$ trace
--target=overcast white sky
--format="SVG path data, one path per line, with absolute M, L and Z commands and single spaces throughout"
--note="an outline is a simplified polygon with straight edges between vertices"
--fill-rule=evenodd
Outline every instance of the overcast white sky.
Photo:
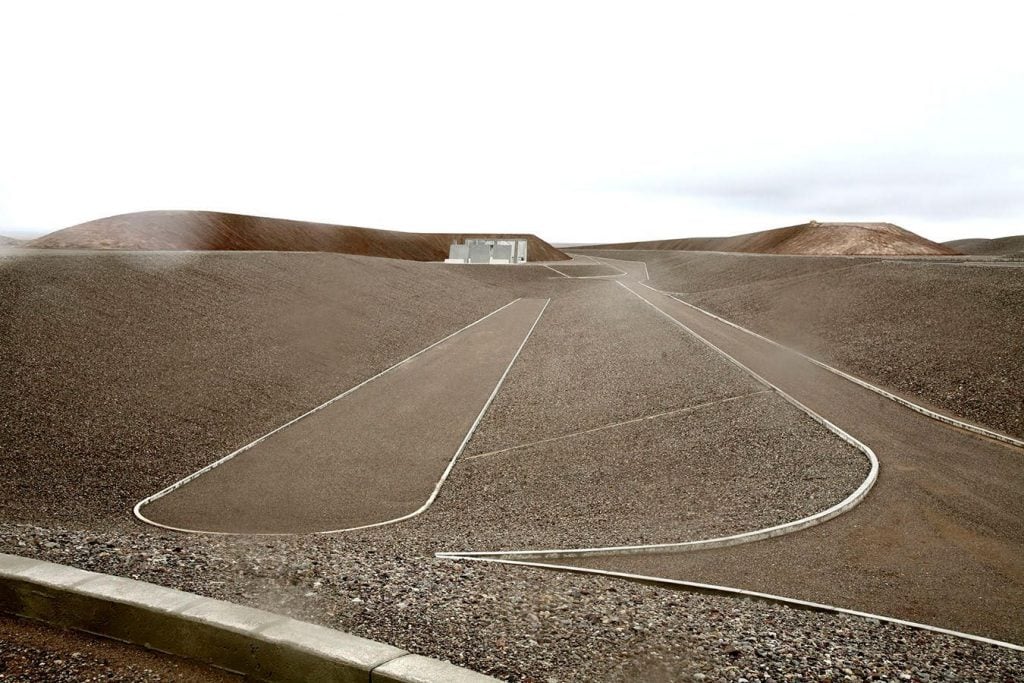
M 0 233 L 44 232 L 107 215 L 150 209 L 207 209 L 337 223 L 413 230 L 532 231 L 559 243 L 730 234 L 816 220 L 889 220 L 936 240 L 1024 233 L 1024 22 L 1013 2 L 789 2 L 453 3 L 432 1 L 411 3 L 105 2 L 10 2 L 0 8 Z

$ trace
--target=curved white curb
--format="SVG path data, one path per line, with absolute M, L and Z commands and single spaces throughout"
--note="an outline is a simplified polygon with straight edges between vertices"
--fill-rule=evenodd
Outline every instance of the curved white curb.
M 619 282 L 622 287 L 642 300 L 675 324 L 722 355 L 803 412 L 864 454 L 870 465 L 868 474 L 859 486 L 847 497 L 831 507 L 800 519 L 766 528 L 722 537 L 684 542 L 600 547 L 532 550 L 443 552 L 435 553 L 436 557 L 448 559 L 467 558 L 504 558 L 553 559 L 573 557 L 590 557 L 603 555 L 644 554 L 651 553 L 693 551 L 743 544 L 783 535 L 823 523 L 855 507 L 867 494 L 876 482 L 879 471 L 879 462 L 873 451 L 866 445 L 797 400 L 712 343 Z
M 518 298 L 503 306 L 412 355 L 311 410 L 266 434 L 249 444 L 218 460 L 153 495 L 138 502 L 133 509 L 133 514 L 140 520 L 153 526 L 172 531 L 197 534 L 263 536 L 292 536 L 297 534 L 284 532 L 266 533 L 240 533 L 179 528 L 153 521 L 143 515 L 141 511 L 142 507 L 160 498 L 263 441 L 270 436 L 348 395 L 365 385 L 471 327 L 512 305 L 522 298 Z M 457 450 L 449 462 L 425 503 L 415 511 L 399 517 L 379 522 L 348 528 L 313 532 L 313 534 L 335 534 L 389 525 L 416 517 L 426 511 L 433 503 L 454 466 L 496 395 L 550 303 L 549 297 L 532 324 Z

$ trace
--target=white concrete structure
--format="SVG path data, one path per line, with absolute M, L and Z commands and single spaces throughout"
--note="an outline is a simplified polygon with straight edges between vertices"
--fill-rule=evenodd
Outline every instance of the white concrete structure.
M 449 256 L 444 263 L 479 263 L 502 264 L 516 264 L 525 263 L 527 259 L 527 239 L 482 239 L 466 239 L 465 244 L 453 243 L 450 247 Z

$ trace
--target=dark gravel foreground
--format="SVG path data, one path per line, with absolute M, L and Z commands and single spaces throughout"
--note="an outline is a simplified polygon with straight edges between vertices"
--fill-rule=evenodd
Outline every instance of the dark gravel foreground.
M 1000 648 L 853 617 L 823 615 L 762 603 L 655 588 L 612 579 L 521 568 L 434 560 L 406 545 L 363 535 L 269 539 L 192 537 L 144 532 L 107 534 L 7 525 L 0 526 L 0 550 L 130 577 L 271 610 L 356 633 L 514 681 L 785 681 L 863 681 L 868 680 L 1015 681 L 1024 675 L 1024 654 Z
M 134 501 L 279 424 L 516 296 L 552 295 L 567 319 L 598 313 L 580 292 L 607 294 L 608 282 L 556 278 L 546 268 L 452 268 L 341 256 L 269 254 L 54 256 L 0 266 L 3 299 L 0 467 L 0 551 L 106 572 L 289 614 L 516 681 L 1019 680 L 1024 674 L 1022 653 L 900 627 L 728 598 L 693 594 L 589 576 L 434 559 L 434 551 L 515 546 L 558 539 L 566 488 L 537 493 L 537 502 L 515 489 L 587 442 L 589 449 L 635 446 L 637 457 L 656 452 L 641 445 L 660 443 L 654 423 L 610 430 L 592 443 L 575 437 L 534 455 L 538 468 L 517 461 L 515 482 L 483 462 L 461 462 L 431 511 L 409 523 L 346 535 L 275 538 L 189 536 L 158 531 L 133 522 L 127 512 Z M 649 330 L 658 358 L 636 348 L 604 348 L 619 333 L 590 334 L 606 320 L 582 329 L 589 371 L 563 380 L 563 403 L 531 403 L 529 378 L 510 383 L 501 416 L 529 416 L 520 432 L 506 432 L 497 421 L 479 436 L 491 445 L 564 434 L 544 427 L 544 413 L 571 414 L 574 429 L 676 407 L 703 396 L 723 398 L 760 388 L 739 374 L 706 372 L 706 350 L 675 332 L 673 348 L 653 323 Z M 686 513 L 676 530 L 694 535 L 726 533 L 799 513 L 792 500 L 770 500 L 748 485 L 775 468 L 821 467 L 796 489 L 819 497 L 818 510 L 853 488 L 864 464 L 854 450 L 831 450 L 828 434 L 798 448 L 779 448 L 812 438 L 805 424 L 760 394 L 676 419 L 668 433 L 713 434 L 716 420 L 753 427 L 776 412 L 777 434 L 759 437 L 754 429 L 734 435 L 738 450 L 783 451 L 784 460 L 759 459 L 707 485 L 706 495 L 719 497 L 721 507 Z M 664 351 L 687 379 L 685 388 L 669 382 L 616 391 L 618 362 L 654 368 Z M 607 477 L 605 496 L 656 492 L 647 461 L 629 455 L 636 476 Z M 604 530 L 641 539 L 665 521 L 638 511 Z M 669 448 L 657 458 L 710 475 L 709 450 Z M 538 330 L 538 344 L 548 345 L 555 371 L 561 339 Z M 623 327 L 651 324 L 637 309 L 615 323 Z M 516 514 L 517 499 L 535 506 L 530 515 Z M 579 396 L 594 395 L 594 406 L 582 406 Z
M 243 678 L 204 665 L 83 633 L 55 628 L 32 621 L 0 616 L 0 681 L 15 683 L 41 681 L 76 683 L 99 681 L 110 683 L 152 683 L 172 681 L 180 683 L 229 683 Z
M 609 252 L 605 255 L 630 260 L 646 260 L 653 283 L 660 288 L 684 294 L 683 299 L 920 403 L 1024 439 L 1024 317 L 1024 268 L 853 258 L 750 255 Z

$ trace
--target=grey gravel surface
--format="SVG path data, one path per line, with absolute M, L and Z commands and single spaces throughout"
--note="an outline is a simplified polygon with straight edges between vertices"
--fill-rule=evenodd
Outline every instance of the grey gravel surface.
M 532 529 L 491 516 L 492 537 L 468 537 L 461 500 L 474 486 L 473 465 L 461 465 L 431 511 L 413 523 L 339 536 L 264 538 L 186 536 L 135 525 L 127 513 L 130 504 L 196 461 L 203 463 L 323 400 L 322 396 L 424 346 L 435 329 L 459 326 L 480 316 L 469 310 L 545 291 L 565 304 L 567 325 L 593 317 L 630 341 L 612 346 L 582 325 L 579 339 L 552 333 L 549 349 L 568 344 L 584 372 L 535 358 L 540 373 L 561 373 L 536 387 L 543 397 L 567 387 L 556 402 L 532 405 L 532 393 L 507 394 L 505 410 L 531 416 L 521 434 L 492 424 L 492 442 L 503 446 L 553 434 L 540 419 L 567 425 L 554 434 L 679 406 L 701 395 L 723 397 L 761 388 L 669 327 L 662 329 L 627 305 L 603 307 L 577 298 L 606 300 L 615 284 L 557 278 L 545 268 L 458 268 L 338 256 L 233 254 L 175 256 L 189 260 L 167 264 L 172 255 L 104 255 L 109 261 L 28 263 L 0 268 L 5 303 L 1 369 L 18 383 L 5 386 L 1 460 L 0 550 L 152 582 L 276 611 L 349 631 L 511 680 L 889 680 L 927 675 L 933 680 L 1016 680 L 1024 671 L 1020 653 L 852 618 L 829 616 L 727 598 L 697 595 L 600 578 L 432 559 L 435 551 L 465 549 L 468 543 L 519 543 Z M 656 376 L 669 364 L 685 376 L 683 382 Z M 362 281 L 372 276 L 393 295 L 385 297 Z M 599 356 L 620 353 L 626 372 Z M 667 346 L 666 357 L 643 350 Z
M 594 255 L 647 263 L 650 276 L 661 286 L 680 292 L 693 293 L 724 289 L 739 286 L 805 277 L 826 271 L 853 268 L 877 261 L 877 258 L 867 257 L 765 255 L 761 254 L 732 254 L 709 252 L 623 251 L 587 251 Z
M 646 415 L 760 390 L 763 386 L 695 339 L 681 333 L 676 326 L 613 281 L 595 280 L 551 280 L 555 296 L 467 447 L 468 455 L 525 443 Z
M 275 428 L 520 295 L 519 291 L 551 274 L 546 268 L 463 268 L 345 255 L 265 253 L 66 253 L 41 251 L 0 257 L 0 515 L 9 520 L 51 520 L 94 525 L 123 515 L 134 503 Z
M 0 550 L 130 577 L 289 614 L 450 661 L 512 681 L 663 681 L 902 680 L 939 680 L 1017 681 L 1024 673 L 1024 654 L 1009 650 L 850 617 L 824 615 L 761 603 L 656 588 L 617 580 L 512 567 L 432 560 L 408 545 L 386 539 L 386 535 L 276 539 L 184 537 L 148 532 L 109 534 L 3 525 L 0 529 Z
M 876 384 L 894 389 L 908 398 L 1021 438 L 1024 434 L 1024 290 L 1024 272 L 999 268 L 967 268 L 939 265 L 884 262 L 795 282 L 760 284 L 688 298 L 692 302 Z
M 1024 434 L 1024 321 L 1024 271 L 1007 267 L 964 267 L 958 263 L 754 255 L 609 253 L 610 257 L 646 260 L 653 283 L 660 288 L 684 293 L 684 299 L 915 401 L 1021 438 Z
M 449 529 L 453 538 L 465 539 L 459 549 L 478 550 L 578 547 L 677 542 L 750 531 L 798 519 L 837 504 L 859 486 L 870 469 L 866 456 L 820 427 L 771 391 L 683 412 L 461 461 L 446 485 L 436 514 L 424 516 L 413 528 L 436 524 Z
M 223 683 L 241 681 L 242 677 L 189 661 L 83 633 L 51 627 L 37 622 L 0 615 L 0 681 L 32 683 L 43 681 L 74 683 L 97 681 L 116 683 L 153 683 L 161 681 L 185 683 Z
M 598 264 L 594 265 L 585 263 L 580 265 L 566 265 L 562 264 L 554 265 L 549 265 L 550 268 L 570 278 L 581 277 L 595 277 L 614 276 L 623 274 L 618 269 L 605 265 Z

